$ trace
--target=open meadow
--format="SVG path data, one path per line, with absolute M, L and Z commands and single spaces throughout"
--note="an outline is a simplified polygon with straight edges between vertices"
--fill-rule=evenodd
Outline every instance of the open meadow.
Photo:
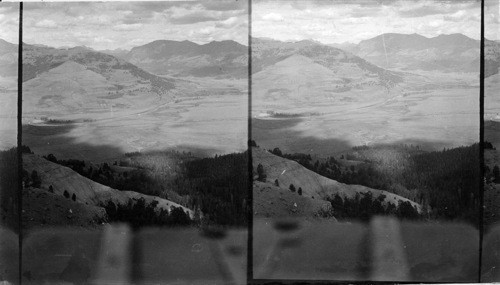
M 0 141 L 0 150 L 4 150 L 16 146 L 17 142 L 17 79 L 13 77 L 0 77 L 0 134 L 1 132 Z
M 306 93 L 319 92 L 315 88 L 309 89 L 305 86 L 299 85 L 303 91 L 292 98 L 284 96 L 280 99 L 272 101 L 274 105 L 269 104 L 269 93 L 272 93 L 272 82 L 265 80 L 253 80 L 254 93 L 252 111 L 253 121 L 252 128 L 253 136 L 260 145 L 269 149 L 279 147 L 289 153 L 302 152 L 331 155 L 359 145 L 398 144 L 404 143 L 417 145 L 429 150 L 435 150 L 471 144 L 479 140 L 479 87 L 474 83 L 475 74 L 471 74 L 461 83 L 451 80 L 449 75 L 445 78 L 437 76 L 431 82 L 432 74 L 428 74 L 426 78 L 414 74 L 401 86 L 388 90 L 372 87 L 365 89 L 351 90 L 335 93 L 325 100 L 324 96 L 301 96 Z M 457 77 L 463 79 L 463 74 Z M 374 92 L 379 92 L 376 97 Z
M 58 157 L 101 161 L 110 160 L 128 152 L 142 152 L 172 149 L 190 151 L 202 156 L 242 151 L 246 148 L 247 130 L 247 94 L 244 80 L 198 80 L 191 78 L 189 84 L 196 85 L 195 90 L 187 91 L 185 96 L 178 95 L 173 98 L 157 99 L 141 109 L 113 107 L 113 98 L 105 99 L 105 106 L 97 106 L 85 112 L 52 116 L 46 113 L 39 113 L 35 110 L 31 113 L 23 113 L 23 143 L 30 146 L 35 152 L 44 155 L 52 153 Z

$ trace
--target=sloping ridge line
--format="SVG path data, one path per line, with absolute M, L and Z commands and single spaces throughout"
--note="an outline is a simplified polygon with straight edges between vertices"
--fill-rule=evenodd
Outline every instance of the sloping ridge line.
M 41 188 L 48 189 L 51 184 L 55 194 L 63 195 L 66 189 L 70 194 L 76 194 L 76 202 L 86 203 L 97 206 L 111 201 L 116 204 L 126 204 L 132 199 L 133 201 L 141 198 L 145 199 L 146 204 L 150 203 L 154 200 L 158 201 L 157 209 L 163 209 L 170 212 L 171 207 L 180 207 L 192 217 L 194 216 L 194 212 L 187 208 L 169 200 L 154 196 L 143 194 L 133 191 L 123 191 L 114 189 L 91 180 L 81 175 L 69 168 L 52 162 L 33 154 L 23 154 L 23 166 L 30 174 L 32 170 L 36 170 L 41 178 L 42 184 Z
M 288 185 L 293 184 L 297 190 L 300 186 L 303 190 L 303 195 L 310 196 L 315 196 L 324 199 L 331 197 L 338 193 L 343 198 L 353 198 L 358 193 L 362 194 L 371 192 L 374 198 L 385 195 L 384 204 L 391 203 L 397 206 L 400 200 L 402 202 L 409 201 L 412 206 L 416 207 L 419 212 L 421 211 L 421 205 L 404 197 L 394 194 L 384 190 L 373 189 L 362 185 L 348 185 L 320 175 L 302 166 L 298 162 L 277 156 L 265 150 L 258 148 L 253 148 L 254 164 L 255 168 L 260 162 L 266 172 L 268 182 L 273 183 L 277 178 L 281 187 L 288 187 Z

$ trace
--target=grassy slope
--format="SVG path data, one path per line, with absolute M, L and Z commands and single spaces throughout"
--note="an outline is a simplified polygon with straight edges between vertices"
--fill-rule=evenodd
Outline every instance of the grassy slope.
M 500 165 L 500 114 L 500 101 L 498 96 L 500 89 L 500 74 L 496 74 L 485 78 L 485 100 L 484 105 L 485 111 L 484 118 L 485 122 L 484 131 L 485 141 L 490 141 L 497 150 L 486 149 L 484 153 L 485 165 L 489 167 L 492 170 L 495 165 Z M 484 220 L 487 225 L 496 224 L 500 223 L 500 184 L 490 183 L 485 185 L 484 201 L 485 205 Z
M 372 192 L 374 197 L 381 195 L 386 195 L 385 203 L 391 203 L 397 206 L 399 201 L 410 201 L 415 207 L 420 208 L 418 204 L 400 196 L 385 191 L 373 189 L 359 185 L 347 185 L 327 178 L 313 172 L 303 167 L 299 163 L 276 156 L 260 148 L 252 148 L 253 162 L 255 169 L 258 164 L 263 165 L 269 184 L 274 183 L 275 179 L 278 179 L 280 187 L 288 189 L 289 185 L 293 184 L 297 190 L 300 186 L 303 190 L 303 196 L 309 197 L 322 198 L 332 196 L 338 193 L 340 196 L 345 197 L 353 198 L 356 193 L 363 193 Z
M 485 184 L 484 201 L 485 208 L 484 217 L 485 224 L 488 225 L 496 224 L 500 223 L 500 184 L 492 183 Z M 500 134 L 499 123 L 489 122 L 485 122 L 485 140 L 491 142 L 496 149 L 496 150 L 489 149 L 485 149 L 484 155 L 484 159 L 485 165 L 489 167 L 492 170 L 495 165 L 500 166 Z
M 254 217 L 259 218 L 279 218 L 300 217 L 308 219 L 318 217 L 318 212 L 323 211 L 328 211 L 332 208 L 329 202 L 319 199 L 312 199 L 311 197 L 301 196 L 296 192 L 292 193 L 290 190 L 267 183 L 255 181 L 253 185 L 253 207 Z
M 76 194 L 76 201 L 83 204 L 93 205 L 97 206 L 101 203 L 111 200 L 116 204 L 120 204 L 127 203 L 129 199 L 133 198 L 138 199 L 142 197 L 145 198 L 147 204 L 154 200 L 159 202 L 157 208 L 162 208 L 168 210 L 172 207 L 181 207 L 191 215 L 193 215 L 192 211 L 175 203 L 165 199 L 141 194 L 131 191 L 119 191 L 92 181 L 80 175 L 69 168 L 53 163 L 35 155 L 25 154 L 23 157 L 23 166 L 30 174 L 34 169 L 38 172 L 42 180 L 41 188 L 47 190 L 51 184 L 55 194 L 62 197 L 65 190 L 69 192 L 70 196 Z
M 99 223 L 105 221 L 106 213 L 103 208 L 74 201 L 61 195 L 50 193 L 44 189 L 30 188 L 23 189 L 23 210 L 22 221 L 23 229 L 27 229 L 40 228 L 50 226 L 63 226 L 65 227 L 72 226 L 88 228 L 99 226 Z

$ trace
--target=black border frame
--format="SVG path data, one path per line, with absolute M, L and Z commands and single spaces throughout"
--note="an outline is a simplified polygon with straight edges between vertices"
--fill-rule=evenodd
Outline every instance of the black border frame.
M 248 125 L 248 170 L 249 178 L 247 206 L 248 206 L 248 216 L 247 263 L 247 284 L 358 284 L 384 284 L 393 283 L 410 284 L 414 283 L 435 284 L 435 282 L 420 282 L 416 281 L 408 282 L 389 282 L 334 280 L 324 280 L 254 279 L 253 274 L 253 194 L 252 171 L 253 171 L 251 142 L 252 138 L 252 120 L 251 116 L 252 104 L 252 0 L 248 0 Z M 18 54 L 18 66 L 17 135 L 18 175 L 22 173 L 22 97 L 22 80 L 23 76 L 22 61 L 22 57 L 23 43 L 22 39 L 23 31 L 23 1 L 19 2 L 19 31 Z M 481 28 L 480 51 L 480 88 L 479 92 L 480 110 L 479 114 L 480 124 L 480 133 L 479 137 L 480 145 L 480 177 L 484 177 L 484 44 L 485 40 L 484 33 L 484 0 L 476 0 L 481 2 Z M 478 282 L 481 282 L 483 249 L 484 223 L 484 184 L 481 178 L 479 187 L 480 195 L 480 200 L 479 249 L 479 261 Z M 18 211 L 19 219 L 18 223 L 19 229 L 19 284 L 21 284 L 22 278 L 22 242 L 23 238 L 22 231 L 22 179 L 18 179 Z M 460 283 L 462 282 L 447 282 L 441 284 Z

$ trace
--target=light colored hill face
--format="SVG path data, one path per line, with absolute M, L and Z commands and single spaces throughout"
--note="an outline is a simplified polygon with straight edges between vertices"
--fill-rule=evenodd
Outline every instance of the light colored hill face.
M 15 146 L 16 144 L 17 128 L 16 124 L 17 110 L 17 74 L 18 60 L 17 45 L 8 42 L 0 39 L 0 135 L 0 150 L 5 150 Z
M 71 89 L 61 89 L 66 99 L 61 102 L 48 100 L 59 96 L 46 97 L 45 102 L 49 105 L 44 108 L 31 107 L 32 113 L 23 112 L 23 142 L 37 153 L 44 155 L 51 153 L 64 159 L 75 158 L 96 162 L 111 161 L 128 152 L 145 152 L 175 149 L 181 151 L 190 151 L 202 156 L 243 151 L 246 149 L 248 100 L 245 82 L 235 81 L 210 80 L 193 82 L 185 80 L 173 92 L 173 98 L 160 98 L 156 95 L 146 92 L 113 92 L 109 95 L 104 89 L 85 85 L 84 93 L 80 93 L 76 88 L 70 93 Z M 27 104 L 38 104 L 41 100 L 43 92 L 37 93 L 34 88 L 31 92 L 25 91 L 23 109 L 28 110 Z M 52 119 L 67 120 L 72 122 L 55 124 L 39 121 L 40 116 L 46 116 Z M 67 84 L 68 81 L 55 79 L 56 84 Z M 48 87 L 45 94 L 50 94 Z
M 16 146 L 17 144 L 17 96 L 17 90 L 2 90 L 0 86 L 0 133 L 2 134 L 0 137 L 0 150 L 6 150 Z
M 344 81 L 332 71 L 325 67 L 316 63 L 311 59 L 301 55 L 293 55 L 251 76 L 254 83 L 253 95 L 254 94 L 252 98 L 256 104 L 279 104 L 284 101 L 288 103 L 295 102 L 299 103 L 304 102 L 324 99 L 329 96 L 329 92 L 321 92 L 328 86 L 342 86 Z M 272 83 L 272 88 L 266 88 Z
M 178 76 L 212 77 L 229 78 L 246 78 L 248 66 L 247 59 L 248 48 L 233 41 L 212 42 L 207 44 L 201 45 L 188 41 L 181 41 L 183 42 L 160 40 L 141 46 L 133 48 L 124 58 L 130 62 L 150 72 L 163 75 L 168 74 Z
M 312 41 L 288 42 L 282 42 L 271 40 L 252 38 L 252 72 L 258 72 L 266 68 L 293 55 L 301 55 L 310 58 L 314 62 L 324 66 L 334 72 L 339 77 L 344 77 L 350 81 L 352 81 L 363 75 L 367 75 L 376 79 L 376 83 L 382 86 L 393 86 L 403 80 L 401 76 L 378 67 L 352 54 L 339 49 Z
M 149 106 L 158 100 L 158 95 L 149 90 L 151 86 L 146 82 L 139 83 L 134 75 L 122 70 L 117 70 L 107 78 L 83 65 L 70 60 L 37 76 L 23 84 L 23 111 L 28 114 L 45 114 L 49 116 L 62 116 L 69 114 L 81 113 L 83 117 L 88 112 L 108 112 L 113 106 L 116 110 L 133 108 L 143 108 Z
M 18 54 L 17 45 L 8 42 L 1 39 L 0 40 L 0 76 L 4 77 L 17 76 Z
M 128 72 L 139 80 L 147 81 L 152 85 L 151 89 L 158 93 L 175 88 L 174 81 L 150 74 L 128 62 L 108 54 L 101 53 L 85 47 L 77 47 L 66 49 L 57 49 L 49 47 L 44 47 L 29 45 L 23 45 L 23 81 L 27 81 L 34 78 L 40 74 L 58 66 L 67 61 L 73 61 L 80 64 L 93 71 L 107 78 L 113 77 L 114 73 L 118 71 L 124 71 Z
M 282 187 L 278 187 L 272 184 L 258 181 L 254 181 L 253 188 L 253 209 L 254 217 L 265 218 L 288 218 L 292 217 L 296 218 L 315 219 L 320 218 L 320 212 L 329 212 L 331 209 L 331 203 L 320 199 L 319 197 L 315 199 L 307 196 L 299 195 L 297 192 L 293 193 L 289 190 Z
M 113 108 L 117 110 L 149 106 L 163 97 L 172 97 L 173 90 L 176 86 L 173 80 L 157 77 L 123 60 L 82 47 L 63 49 L 25 45 L 23 52 L 23 91 L 25 91 L 23 108 L 26 114 L 42 114 L 50 116 L 62 116 L 66 114 L 93 112 L 107 112 Z
M 305 82 L 309 81 L 314 78 L 319 76 L 321 78 L 336 77 L 335 72 L 321 65 L 314 62 L 314 60 L 303 55 L 298 54 L 294 54 L 281 61 L 280 61 L 275 64 L 268 67 L 260 72 L 259 72 L 254 75 L 272 75 L 276 73 L 279 74 L 286 74 L 290 76 L 297 77 Z M 339 77 L 338 82 L 342 82 Z M 298 66 L 303 68 L 297 68 Z
M 433 150 L 477 143 L 479 132 L 477 117 L 479 103 L 478 76 L 474 73 L 430 71 L 391 71 L 378 67 L 359 57 L 336 48 L 309 41 L 293 43 L 264 39 L 252 39 L 252 69 L 254 73 L 252 79 L 252 117 L 254 121 L 252 132 L 255 140 L 265 148 L 279 147 L 290 153 L 296 152 L 332 155 L 358 145 L 367 145 L 412 143 Z M 405 44 L 410 47 L 417 44 L 418 39 Z
M 378 67 L 354 55 L 333 47 L 311 41 L 289 42 L 281 42 L 272 40 L 253 38 L 252 43 L 252 69 L 254 73 L 252 77 L 252 112 L 257 115 L 271 111 L 298 113 L 321 113 L 331 112 L 334 107 L 343 107 L 352 102 L 374 102 L 386 99 L 399 88 L 395 85 L 402 83 L 404 79 L 401 74 L 393 73 Z
M 485 40 L 484 55 L 485 53 L 485 77 L 488 77 L 499 73 L 500 63 L 500 42 L 494 41 Z
M 153 196 L 146 195 L 131 191 L 120 191 L 100 184 L 78 174 L 71 169 L 46 160 L 36 155 L 28 154 L 23 154 L 23 168 L 31 174 L 33 170 L 37 171 L 42 181 L 41 188 L 48 190 L 51 184 L 56 195 L 63 196 L 66 190 L 69 194 L 71 198 L 74 193 L 76 196 L 76 202 L 97 206 L 112 201 L 116 204 L 126 204 L 131 199 L 137 199 L 144 198 L 147 205 L 154 200 L 159 202 L 157 206 L 158 209 L 164 209 L 170 211 L 170 207 L 180 207 L 186 212 L 193 216 L 192 211 L 180 205 L 165 199 Z
M 384 191 L 370 188 L 359 185 L 348 185 L 329 179 L 309 170 L 302 166 L 297 162 L 279 157 L 269 152 L 259 148 L 252 148 L 252 154 L 254 169 L 259 164 L 263 165 L 265 174 L 267 175 L 267 183 L 272 184 L 277 179 L 281 188 L 287 189 L 292 183 L 297 190 L 300 186 L 303 191 L 303 196 L 318 199 L 323 199 L 327 197 L 332 197 L 337 194 L 344 198 L 351 198 L 355 197 L 356 193 L 366 193 L 371 192 L 374 198 L 385 195 L 384 203 L 391 203 L 397 206 L 400 201 L 408 201 L 419 209 L 421 208 L 418 204 L 400 196 Z
M 485 86 L 484 103 L 484 120 L 491 120 L 500 121 L 500 96 L 497 94 L 500 94 L 500 74 L 497 73 L 489 77 L 485 78 L 484 82 Z
M 221 154 L 244 150 L 246 146 L 247 135 L 246 131 L 248 102 L 246 79 L 183 78 L 161 77 L 152 74 L 122 59 L 83 47 L 60 49 L 30 45 L 26 45 L 24 51 L 23 114 L 24 134 L 23 139 L 36 152 L 44 155 L 54 153 L 63 158 L 83 158 L 95 161 L 114 158 L 128 152 L 173 149 L 195 151 L 201 155 Z M 55 125 L 40 123 L 41 116 L 70 123 Z M 214 54 L 218 54 L 217 46 L 208 45 L 208 50 Z M 61 132 L 54 133 L 53 128 L 59 128 Z

